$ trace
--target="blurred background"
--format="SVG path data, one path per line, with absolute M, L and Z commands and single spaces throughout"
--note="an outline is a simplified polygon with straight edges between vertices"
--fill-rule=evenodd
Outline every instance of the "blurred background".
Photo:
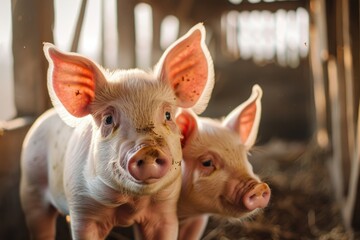
M 46 86 L 46 73 L 48 65 L 42 51 L 42 42 L 52 42 L 62 50 L 78 52 L 111 69 L 136 67 L 150 70 L 156 63 L 165 49 L 198 22 L 203 22 L 207 31 L 207 43 L 214 61 L 216 83 L 210 103 L 203 116 L 219 118 L 227 114 L 250 96 L 252 86 L 257 83 L 264 89 L 262 116 L 257 145 L 258 151 L 253 155 L 255 168 L 269 180 L 278 198 L 273 193 L 273 208 L 278 211 L 265 211 L 257 221 L 268 227 L 264 230 L 245 224 L 247 229 L 255 229 L 254 232 L 227 229 L 228 224 L 214 233 L 216 224 L 208 227 L 206 240 L 221 236 L 236 240 L 241 231 L 246 233 L 249 239 L 302 239 L 316 238 L 334 232 L 341 234 L 341 239 L 356 238 L 356 232 L 360 230 L 359 141 L 360 54 L 359 49 L 359 0 L 142 0 L 0 0 L 0 216 L 0 239 L 28 239 L 18 198 L 19 162 L 23 138 L 34 120 L 47 109 L 51 107 Z M 304 216 L 287 210 L 294 221 L 294 225 L 287 225 L 278 217 L 281 210 L 276 208 L 284 205 L 284 196 L 294 196 L 289 205 L 296 205 L 301 213 L 301 205 L 307 209 Z M 297 228 L 300 217 L 308 227 L 307 231 Z M 305 198 L 309 194 L 314 194 L 314 198 Z M 337 221 L 325 223 L 329 218 Z M 223 232 L 232 232 L 228 236 Z M 325 205 L 325 209 L 318 210 Z

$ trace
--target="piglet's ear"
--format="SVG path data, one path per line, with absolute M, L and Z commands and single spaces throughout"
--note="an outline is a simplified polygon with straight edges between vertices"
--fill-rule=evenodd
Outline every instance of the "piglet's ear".
M 180 130 L 183 137 L 181 140 L 182 147 L 184 148 L 189 141 L 194 135 L 197 131 L 197 117 L 191 110 L 181 109 L 179 113 L 177 114 L 176 119 L 176 123 L 178 126 Z
M 44 52 L 46 57 L 49 62 L 48 77 L 48 90 L 53 104 L 59 114 L 66 123 L 71 126 L 75 126 L 76 118 L 81 118 L 89 114 L 90 114 L 90 105 L 95 98 L 95 89 L 106 81 L 101 71 L 97 65 L 88 59 L 75 53 L 64 53 L 59 51 L 51 43 L 44 43 Z
M 261 105 L 262 89 L 257 85 L 253 85 L 252 93 L 249 99 L 235 109 L 227 116 L 223 122 L 223 125 L 236 132 L 239 134 L 241 141 L 248 150 L 254 145 L 256 138 L 259 126 L 261 115 Z
M 206 108 L 211 95 L 214 83 L 214 72 L 212 59 L 205 43 L 205 27 L 201 24 L 197 24 L 185 35 L 169 47 L 164 53 L 156 67 L 155 71 L 159 76 L 161 81 L 167 82 L 172 88 L 176 96 L 177 106 L 184 108 L 191 108 L 198 114 L 202 113 Z

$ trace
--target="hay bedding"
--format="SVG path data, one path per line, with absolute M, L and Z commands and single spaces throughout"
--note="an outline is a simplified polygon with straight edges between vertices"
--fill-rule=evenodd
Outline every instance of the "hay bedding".
M 209 223 L 203 238 L 204 240 L 217 239 L 225 240 L 228 239 L 250 239 L 255 240 L 274 239 L 332 239 L 336 240 L 349 239 L 360 239 L 360 234 L 356 233 L 352 235 L 346 231 L 341 219 L 340 210 L 335 202 L 329 174 L 326 161 L 330 159 L 323 153 L 319 152 L 314 149 L 312 144 L 307 145 L 299 143 L 287 143 L 280 141 L 272 141 L 266 145 L 255 149 L 251 157 L 255 172 L 259 173 L 263 180 L 267 182 L 272 190 L 272 197 L 269 206 L 259 214 L 250 219 L 242 221 L 227 221 L 217 217 L 212 217 Z

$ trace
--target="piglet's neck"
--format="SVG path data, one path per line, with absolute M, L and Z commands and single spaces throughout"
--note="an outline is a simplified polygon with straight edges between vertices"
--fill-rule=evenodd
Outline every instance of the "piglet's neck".
M 182 196 L 181 195 L 180 200 L 178 203 L 178 207 L 177 211 L 178 217 L 180 221 L 191 217 L 196 217 L 204 214 L 205 213 L 195 207 L 191 202 L 187 201 L 186 200 L 184 196 Z
M 117 190 L 115 190 L 104 181 L 101 177 L 98 176 L 90 179 L 87 179 L 87 186 L 89 191 L 94 199 L 106 206 L 111 207 L 116 207 L 120 205 L 129 201 L 130 197 L 128 194 L 123 194 Z

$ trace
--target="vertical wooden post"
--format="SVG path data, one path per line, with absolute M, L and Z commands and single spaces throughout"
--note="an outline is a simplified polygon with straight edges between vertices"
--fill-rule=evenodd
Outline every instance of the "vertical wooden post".
M 348 42 L 348 0 L 336 0 L 336 55 L 338 66 L 338 73 L 339 79 L 338 83 L 339 93 L 339 106 L 340 110 L 339 113 L 340 121 L 338 127 L 341 135 L 338 136 L 341 140 L 340 146 L 333 146 L 341 149 L 342 155 L 341 154 L 343 182 L 343 194 L 345 197 L 348 193 L 348 189 L 351 154 L 353 153 L 354 129 L 354 121 L 353 110 L 354 106 L 352 102 L 353 101 L 352 77 L 351 70 L 352 72 L 352 59 L 350 49 Z
M 359 104 L 357 122 L 357 129 L 356 136 L 355 147 L 352 164 L 351 166 L 349 188 L 349 193 L 347 199 L 344 203 L 343 210 L 343 214 L 346 227 L 350 228 L 351 227 L 358 231 L 360 228 L 360 201 L 359 203 L 360 195 L 360 101 Z
M 342 12 L 343 22 L 342 27 L 343 34 L 342 38 L 343 42 L 343 53 L 344 67 L 344 73 L 346 89 L 347 124 L 349 147 L 348 149 L 350 154 L 349 169 L 349 179 L 348 194 L 343 206 L 343 215 L 346 227 L 352 228 L 356 231 L 360 231 L 360 146 L 360 99 L 359 78 L 360 74 L 359 67 L 360 58 L 359 49 L 359 43 L 360 21 L 359 10 L 360 5 L 358 1 L 344 1 L 342 4 Z M 353 118 L 357 115 L 357 120 Z
M 117 0 L 117 18 L 118 40 L 118 51 L 119 49 L 118 58 L 120 68 L 131 68 L 136 66 L 136 46 L 135 25 L 135 21 L 134 10 L 136 1 L 130 0 Z
M 328 61 L 328 73 L 329 95 L 329 104 L 331 109 L 330 113 L 331 121 L 331 128 L 332 160 L 330 163 L 330 170 L 335 190 L 336 197 L 339 203 L 343 202 L 344 196 L 344 185 L 348 183 L 344 181 L 343 173 L 343 169 L 342 158 L 344 150 L 342 146 L 342 137 L 343 130 L 339 127 L 342 126 L 341 111 L 341 106 L 339 86 L 338 67 L 335 57 L 331 56 Z
M 314 22 L 311 26 L 310 37 L 311 49 L 310 56 L 312 67 L 314 82 L 314 93 L 317 117 L 317 138 L 319 143 L 320 132 L 326 133 L 331 132 L 332 161 L 330 165 L 331 174 L 333 178 L 337 200 L 341 203 L 346 198 L 348 191 L 350 164 L 350 156 L 353 152 L 354 132 L 353 111 L 354 105 L 352 104 L 353 98 L 352 56 L 349 43 L 350 39 L 349 35 L 348 0 L 321 1 L 312 0 L 310 3 L 311 15 Z M 324 71 L 324 63 L 328 63 L 328 67 L 329 107 L 330 116 L 326 113 L 327 105 L 326 85 Z M 326 119 L 328 115 L 331 119 L 331 130 L 327 132 Z M 323 10 L 327 8 L 328 10 L 327 15 Z M 329 39 L 326 39 L 328 35 Z
M 105 64 L 105 26 L 106 28 L 105 21 L 106 16 L 105 13 L 105 2 L 103 1 L 100 3 L 101 7 L 101 40 L 100 59 L 100 63 L 103 67 Z
M 209 22 L 211 31 L 210 35 L 209 48 L 211 54 L 214 61 L 215 62 L 223 62 L 224 60 L 222 52 L 222 45 L 221 47 L 222 41 L 222 34 L 221 21 L 221 17 L 214 19 L 213 18 L 211 22 Z
M 332 165 L 333 172 L 331 176 L 338 175 L 342 178 L 337 179 L 335 187 L 339 202 L 341 204 L 345 225 L 349 228 L 353 227 L 356 231 L 360 229 L 360 206 L 359 202 L 360 196 L 360 136 L 359 95 L 359 89 L 355 87 L 359 84 L 355 79 L 359 76 L 358 68 L 354 68 L 354 64 L 359 63 L 358 41 L 359 36 L 354 34 L 352 26 L 356 28 L 355 33 L 359 34 L 359 5 L 358 1 L 340 0 L 328 1 L 328 9 L 327 20 L 329 24 L 328 29 L 331 37 L 329 40 L 330 57 L 328 62 L 329 90 L 331 111 L 333 160 Z M 357 22 L 350 18 L 351 12 L 356 14 Z M 355 118 L 357 113 L 357 125 Z
M 52 28 L 54 21 L 54 8 L 52 0 L 36 0 L 32 1 L 24 0 L 12 0 L 13 43 L 12 47 L 14 60 L 14 72 L 15 104 L 19 116 L 30 115 L 39 115 L 50 106 L 50 103 L 47 91 L 46 79 L 48 64 L 45 58 L 42 50 L 44 41 L 53 42 Z
M 325 5 L 324 0 L 316 1 L 318 0 L 311 0 L 310 3 L 310 49 L 310 60 L 311 68 L 313 76 L 314 88 L 314 100 L 316 112 L 316 141 L 320 147 L 325 148 L 328 146 L 329 137 L 328 135 L 326 118 L 327 116 L 326 91 L 325 84 L 324 67 L 324 63 L 328 55 L 327 37 L 326 24 L 326 15 L 324 11 Z
M 80 38 L 82 28 L 83 24 L 83 22 L 85 14 L 87 2 L 87 0 L 82 0 L 82 1 L 79 14 L 78 17 L 74 34 L 73 39 L 72 45 L 70 50 L 71 52 L 75 52 L 78 50 L 78 46 Z
M 184 0 L 182 1 L 178 1 L 176 8 L 175 14 L 178 18 L 180 22 L 179 23 L 179 35 L 181 36 L 187 32 L 191 27 L 194 24 L 191 22 L 189 22 L 189 16 L 191 15 L 191 11 L 194 3 L 194 0 Z
M 153 35 L 152 44 L 151 61 L 151 65 L 153 65 L 157 63 L 161 56 L 163 51 L 161 48 L 160 42 L 161 38 L 161 27 L 162 21 L 164 17 L 163 13 L 157 8 L 155 7 L 153 7 Z
M 343 0 L 342 3 L 342 27 L 343 35 L 342 33 L 343 41 L 343 58 L 345 86 L 345 93 L 346 91 L 345 100 L 346 112 L 347 120 L 346 118 L 348 144 L 347 149 L 349 153 L 349 160 L 345 174 L 350 177 L 350 168 L 352 156 L 352 153 L 354 153 L 355 129 L 355 121 L 354 112 L 355 108 L 354 103 L 354 89 L 353 66 L 353 61 L 351 43 L 350 38 L 350 33 L 349 4 L 349 0 Z M 346 180 L 349 182 L 349 179 Z
M 353 86 L 354 92 L 354 100 L 355 107 L 357 103 L 356 100 L 360 99 L 360 2 L 355 0 L 354 1 L 350 1 L 349 11 L 350 27 L 351 43 L 353 59 L 353 80 L 354 88 Z M 354 116 L 358 116 L 358 109 L 354 108 Z

